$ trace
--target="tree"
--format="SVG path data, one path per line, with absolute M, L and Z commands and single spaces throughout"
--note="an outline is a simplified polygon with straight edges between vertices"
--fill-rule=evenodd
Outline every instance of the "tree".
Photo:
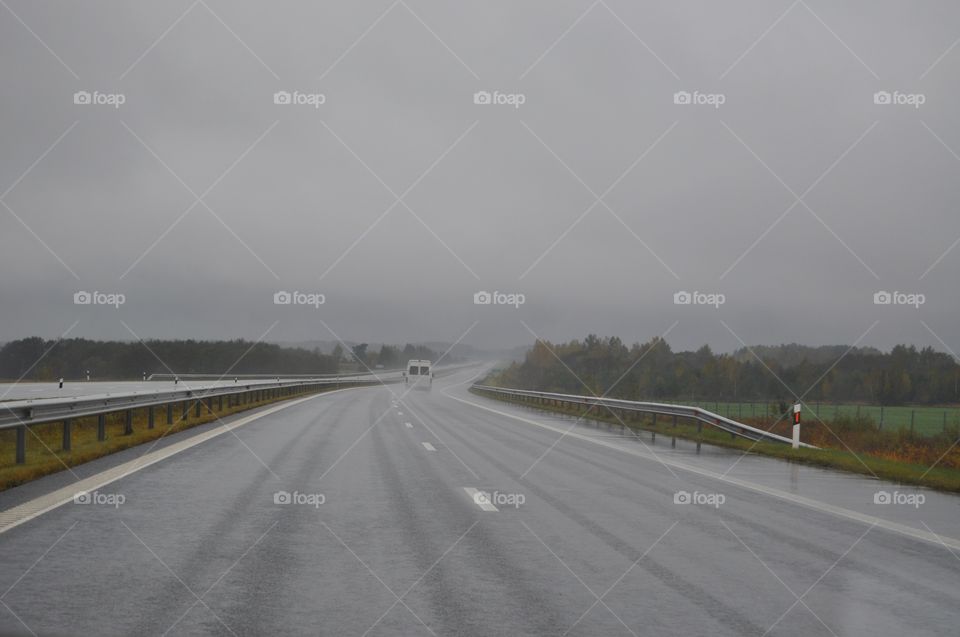
M 387 345 L 383 345 L 379 352 L 377 362 L 385 367 L 394 367 L 398 365 L 400 361 L 400 355 L 399 350 L 395 347 Z
M 363 343 L 352 346 L 352 354 L 355 360 L 361 363 L 365 363 L 367 359 L 367 353 L 368 343 Z

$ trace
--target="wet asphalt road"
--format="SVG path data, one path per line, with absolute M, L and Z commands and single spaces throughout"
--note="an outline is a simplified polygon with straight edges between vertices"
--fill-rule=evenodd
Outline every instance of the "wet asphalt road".
M 894 485 L 705 447 L 698 455 L 688 443 L 642 439 L 470 395 L 465 389 L 470 371 L 437 379 L 432 390 L 404 393 L 403 385 L 353 390 L 312 398 L 199 445 L 100 489 L 101 504 L 67 504 L 0 535 L 0 633 L 52 635 L 308 634 L 365 635 L 956 635 L 960 629 L 960 552 L 665 465 L 656 458 L 668 458 L 953 537 L 960 535 L 960 498 L 926 492 L 923 504 L 874 505 L 873 494 Z M 597 438 L 653 457 L 625 453 L 458 401 L 453 397 Z M 0 510 L 25 496 L 14 491 L 0 496 Z M 678 492 L 690 493 L 691 503 L 676 502 Z M 21 488 L 41 492 L 43 480 Z

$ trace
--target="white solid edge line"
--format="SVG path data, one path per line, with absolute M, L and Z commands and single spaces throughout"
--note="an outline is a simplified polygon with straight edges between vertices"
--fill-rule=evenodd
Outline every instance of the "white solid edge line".
M 436 451 L 436 449 L 431 443 L 427 442 L 422 442 L 423 447 L 428 451 Z
M 960 540 L 942 535 L 928 532 L 912 527 L 815 500 L 744 480 L 728 476 L 666 458 L 655 457 L 647 453 L 617 445 L 595 437 L 561 429 L 444 393 L 447 397 L 468 405 L 559 433 L 566 433 L 566 436 L 586 441 L 646 459 L 654 460 L 666 465 L 764 494 L 816 510 L 881 528 L 896 533 L 942 546 L 945 545 L 955 549 L 960 549 Z
M 124 478 L 145 468 L 174 456 L 186 450 L 261 418 L 282 410 L 319 397 L 350 390 L 356 388 L 346 388 L 321 393 L 273 406 L 265 411 L 247 416 L 231 424 L 222 424 L 220 428 L 204 432 L 105 470 L 99 474 L 87 477 L 75 483 L 43 495 L 0 512 L 0 517 L 16 516 L 18 509 L 30 510 L 30 505 L 38 500 L 55 497 L 54 503 L 39 510 L 25 515 L 6 525 L 0 525 L 1 534 L 72 501 L 78 492 L 98 489 Z M 120 470 L 120 474 L 98 480 L 105 474 L 111 473 Z
M 482 497 L 478 497 L 481 493 L 478 489 L 470 487 L 463 487 L 464 491 L 468 494 L 477 506 L 484 511 L 493 512 L 497 512 L 500 510 L 490 502 L 484 493 Z

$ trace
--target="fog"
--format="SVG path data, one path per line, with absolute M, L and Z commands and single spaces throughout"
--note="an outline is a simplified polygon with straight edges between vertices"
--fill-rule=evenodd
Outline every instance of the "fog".
M 275 341 L 455 342 L 491 348 L 582 337 L 591 332 L 639 342 L 663 334 L 675 349 L 781 343 L 891 345 L 902 342 L 960 350 L 956 283 L 960 262 L 960 129 L 955 112 L 960 95 L 960 6 L 951 2 L 593 2 L 293 2 L 39 3 L 9 0 L 0 9 L 0 60 L 4 94 L 0 107 L 0 342 L 32 335 L 102 338 L 242 338 Z

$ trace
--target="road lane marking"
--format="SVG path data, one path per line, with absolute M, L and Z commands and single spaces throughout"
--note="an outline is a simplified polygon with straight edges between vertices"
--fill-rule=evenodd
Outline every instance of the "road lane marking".
M 407 428 L 412 428 L 413 426 L 410 422 L 406 422 L 404 423 Z
M 317 394 L 275 405 L 263 411 L 246 416 L 230 424 L 222 423 L 216 428 L 190 437 L 115 466 L 95 475 L 88 477 L 56 490 L 0 512 L 0 534 L 29 521 L 74 500 L 74 496 L 80 491 L 89 492 L 94 491 L 213 438 L 220 436 L 249 423 L 282 410 L 316 398 L 346 391 L 351 391 L 355 388 L 346 388 Z
M 423 447 L 428 451 L 436 451 L 436 449 L 431 443 L 427 442 L 422 442 Z
M 484 511 L 497 512 L 500 510 L 490 502 L 489 494 L 482 492 L 475 488 L 469 487 L 463 487 L 464 491 L 468 494 L 476 505 Z
M 653 460 L 665 465 L 767 495 L 815 510 L 880 528 L 909 537 L 940 545 L 945 545 L 955 549 L 960 549 L 960 540 L 928 532 L 906 525 L 876 517 L 853 510 L 815 500 L 684 463 L 670 458 L 665 458 L 635 449 L 621 446 L 593 436 L 562 429 L 543 423 L 443 393 L 449 398 L 474 407 L 561 434 L 568 438 L 575 438 L 645 459 Z

